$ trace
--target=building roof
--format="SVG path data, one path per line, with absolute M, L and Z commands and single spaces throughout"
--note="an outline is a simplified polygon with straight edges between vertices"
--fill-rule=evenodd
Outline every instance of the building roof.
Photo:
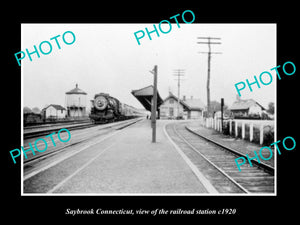
M 50 107 L 51 106 L 55 108 L 57 110 L 67 110 L 65 108 L 60 105 L 55 104 L 51 104 L 49 105 L 43 109 L 43 111 Z
M 204 109 L 205 107 L 204 103 L 199 99 L 196 99 L 192 98 L 190 99 L 180 100 L 180 105 L 181 103 L 184 107 L 185 108 L 191 111 L 199 111 Z M 178 101 L 178 99 L 173 93 L 169 92 L 169 96 L 165 99 L 164 98 L 164 102 L 171 98 L 176 99 L 174 100 Z
M 78 94 L 87 95 L 87 93 L 78 88 L 78 84 L 75 85 L 77 86 L 73 89 L 65 93 L 68 94 Z
M 149 85 L 149 86 L 136 90 L 132 90 L 132 93 L 136 96 L 152 96 L 153 94 L 153 85 Z
M 146 110 L 151 111 L 151 102 L 154 90 L 153 85 L 152 85 L 136 90 L 132 90 L 132 92 L 131 92 L 138 100 L 144 107 Z M 158 90 L 157 92 L 157 108 L 161 105 L 163 101 L 159 94 Z
M 173 93 L 169 92 L 169 96 L 162 101 L 165 102 L 169 99 L 172 98 L 177 102 L 178 102 L 178 99 Z M 190 106 L 186 104 L 183 100 L 179 100 L 179 103 L 185 108 L 189 110 L 190 110 Z
M 234 102 L 230 108 L 230 110 L 246 110 L 250 108 L 252 106 L 257 105 L 261 107 L 263 111 L 264 109 L 265 111 L 265 108 L 259 104 L 259 103 L 252 99 L 247 99 L 245 100 L 239 100 Z
M 204 103 L 200 100 L 202 99 L 196 99 L 192 98 L 194 99 L 188 99 L 184 100 L 184 104 L 185 103 L 189 106 L 192 111 L 201 110 L 203 110 L 205 107 Z

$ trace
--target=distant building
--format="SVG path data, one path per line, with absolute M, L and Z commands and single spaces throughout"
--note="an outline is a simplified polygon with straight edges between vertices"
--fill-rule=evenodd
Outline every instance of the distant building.
M 252 99 L 250 99 L 242 100 L 238 98 L 237 101 L 234 102 L 230 108 L 230 109 L 232 113 L 235 118 L 240 118 L 255 117 L 260 118 L 262 115 L 264 109 L 265 111 L 265 108 L 259 104 L 259 103 Z
M 59 105 L 53 104 L 51 104 L 49 105 L 43 109 L 42 108 L 42 112 L 43 118 L 48 119 L 61 119 L 66 117 L 66 109 L 63 107 Z
M 84 117 L 87 115 L 86 112 L 86 97 L 87 93 L 78 88 L 78 84 L 75 85 L 77 86 L 73 89 L 67 92 L 66 93 L 66 100 L 67 116 L 70 117 L 76 118 L 80 117 Z
M 178 117 L 180 117 L 186 119 L 196 119 L 201 118 L 202 114 L 202 112 L 205 106 L 204 105 L 200 99 L 194 99 L 192 96 L 190 99 L 186 99 L 184 95 L 182 100 L 179 101 L 179 106 L 178 103 L 178 98 L 170 92 L 168 97 L 164 100 L 160 107 L 160 117 L 163 119 L 174 119 Z

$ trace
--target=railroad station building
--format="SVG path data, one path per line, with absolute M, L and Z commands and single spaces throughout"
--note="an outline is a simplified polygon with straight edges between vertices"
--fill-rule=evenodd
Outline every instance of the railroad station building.
M 160 117 L 163 119 L 175 119 L 179 117 L 179 118 L 188 119 L 198 119 L 202 117 L 204 108 L 205 110 L 205 106 L 201 100 L 202 99 L 196 99 L 192 96 L 188 100 L 184 95 L 182 100 L 179 100 L 179 105 L 178 103 L 178 99 L 175 95 L 170 92 L 169 91 L 169 96 L 165 99 L 164 100 L 160 107 Z

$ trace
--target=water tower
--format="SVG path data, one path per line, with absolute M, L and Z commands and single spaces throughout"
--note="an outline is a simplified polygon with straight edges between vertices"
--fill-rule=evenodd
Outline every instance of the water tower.
M 87 93 L 78 88 L 78 84 L 75 85 L 77 86 L 73 89 L 67 92 L 66 93 L 66 100 L 67 116 L 72 118 L 76 118 L 85 117 L 86 115 L 86 97 Z

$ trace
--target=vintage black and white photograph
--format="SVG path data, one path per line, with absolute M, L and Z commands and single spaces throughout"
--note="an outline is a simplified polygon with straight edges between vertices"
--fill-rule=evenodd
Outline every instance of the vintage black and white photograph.
M 12 163 L 21 158 L 21 195 L 28 195 L 185 195 L 214 196 L 225 195 L 248 196 L 273 196 L 277 194 L 276 161 L 278 154 L 276 147 L 276 84 L 280 78 L 293 73 L 295 66 L 292 62 L 277 62 L 276 36 L 277 28 L 276 23 L 192 23 L 191 12 L 185 12 L 186 18 L 179 16 L 177 22 L 171 19 L 156 23 L 55 23 L 21 23 L 21 50 L 16 56 L 16 66 L 21 65 L 22 148 L 11 152 Z M 282 140 L 287 148 L 292 148 L 293 139 Z

